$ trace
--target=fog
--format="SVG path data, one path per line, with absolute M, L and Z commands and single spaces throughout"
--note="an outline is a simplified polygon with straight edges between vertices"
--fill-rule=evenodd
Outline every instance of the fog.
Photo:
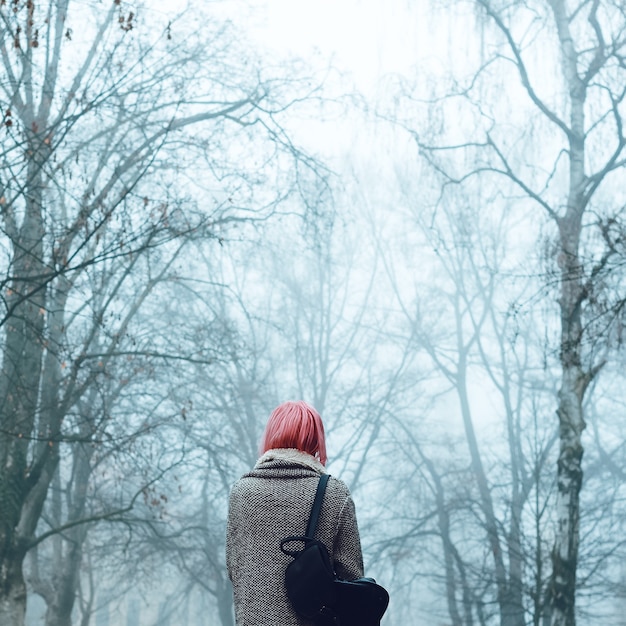
M 618 626 L 626 624 L 625 408 L 626 221 L 626 11 L 619 0 L 460 1 L 422 2 L 239 0 L 188 3 L 78 0 L 0 3 L 2 147 L 0 165 L 0 626 L 236 626 L 224 553 L 228 490 L 257 460 L 260 436 L 272 409 L 286 399 L 305 399 L 321 413 L 326 429 L 329 472 L 347 482 L 355 501 L 367 573 L 387 588 L 392 598 L 382 626 Z

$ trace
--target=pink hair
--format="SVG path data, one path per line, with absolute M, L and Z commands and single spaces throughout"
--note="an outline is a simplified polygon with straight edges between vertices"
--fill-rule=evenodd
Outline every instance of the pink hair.
M 260 447 L 261 455 L 270 449 L 283 448 L 294 448 L 318 458 L 324 466 L 327 460 L 324 429 L 321 417 L 315 409 L 303 401 L 287 401 L 278 406 L 271 414 L 267 423 Z

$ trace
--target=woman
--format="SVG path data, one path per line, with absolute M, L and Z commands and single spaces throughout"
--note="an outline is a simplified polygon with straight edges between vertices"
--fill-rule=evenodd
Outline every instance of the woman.
M 311 622 L 297 615 L 291 607 L 284 585 L 285 569 L 292 559 L 280 550 L 280 541 L 288 535 L 304 535 L 320 475 L 324 473 L 327 459 L 323 424 L 320 415 L 304 401 L 282 403 L 270 415 L 261 443 L 261 455 L 253 469 L 235 484 L 230 494 L 226 549 L 227 567 L 233 586 L 237 626 L 310 626 Z M 317 529 L 316 537 L 327 546 L 337 576 L 350 580 L 363 576 L 362 554 L 353 501 L 345 484 L 332 476 L 327 485 Z

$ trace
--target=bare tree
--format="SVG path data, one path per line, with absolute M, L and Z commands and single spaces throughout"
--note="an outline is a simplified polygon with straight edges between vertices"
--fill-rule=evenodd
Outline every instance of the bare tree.
M 305 168 L 312 165 L 289 141 L 278 121 L 288 102 L 287 91 L 301 87 L 286 79 L 266 77 L 226 27 L 218 24 L 209 32 L 193 31 L 191 13 L 199 14 L 200 6 L 171 21 L 143 6 L 118 1 L 90 6 L 66 0 L 41 4 L 18 1 L 0 6 L 0 28 L 3 77 L 0 92 L 4 138 L 0 164 L 1 249 L 6 262 L 2 277 L 0 408 L 0 622 L 12 625 L 23 624 L 26 596 L 22 566 L 26 552 L 40 540 L 36 534 L 49 487 L 58 469 L 64 441 L 83 436 L 77 422 L 68 419 L 113 370 L 115 360 L 129 356 L 128 326 L 185 242 L 200 237 L 219 241 L 227 224 L 270 213 L 277 200 L 289 193 L 289 181 L 282 177 L 274 194 L 266 193 L 252 205 L 252 194 L 272 169 L 263 165 L 280 158 L 301 159 Z M 200 162 L 206 173 L 203 206 L 199 210 L 191 195 L 200 190 Z M 245 144 L 262 163 L 242 162 L 240 149 Z M 162 256 L 149 253 L 162 246 L 168 251 Z M 105 297 L 97 297 L 103 285 L 109 286 Z M 120 299 L 135 289 L 130 302 Z M 95 431 L 86 435 L 96 444 Z
M 477 212 L 472 206 L 472 196 L 457 193 L 438 204 L 433 212 L 423 210 L 412 218 L 416 229 L 409 234 L 420 253 L 406 259 L 387 254 L 389 274 L 399 307 L 405 318 L 405 334 L 413 336 L 411 347 L 430 376 L 409 396 L 415 399 L 390 419 L 390 433 L 396 432 L 398 445 L 427 488 L 415 521 L 421 531 L 420 551 L 427 547 L 431 557 L 421 571 L 444 589 L 449 617 L 454 624 L 493 623 L 524 625 L 534 612 L 528 593 L 536 550 L 533 523 L 543 515 L 534 516 L 532 499 L 546 500 L 549 490 L 545 483 L 545 467 L 555 440 L 555 430 L 536 422 L 537 413 L 547 405 L 554 388 L 553 374 L 543 366 L 543 337 L 536 330 L 539 314 L 524 310 L 520 304 L 536 297 L 537 284 L 514 243 L 510 225 L 518 219 L 509 211 Z M 400 282 L 401 267 L 421 265 L 424 275 L 415 281 L 415 292 L 410 298 Z M 463 437 L 455 437 L 450 431 L 458 421 L 462 425 Z M 432 548 L 432 536 L 440 538 L 440 557 Z M 405 530 L 392 543 L 408 541 Z M 544 589 L 545 578 L 540 571 L 540 588 Z
M 625 87 L 626 15 L 621 3 L 608 0 L 574 3 L 563 0 L 505 3 L 489 0 L 475 0 L 484 45 L 479 69 L 466 79 L 462 78 L 430 109 L 444 111 L 448 104 L 461 103 L 461 123 L 466 122 L 471 129 L 463 133 L 440 128 L 433 133 L 409 127 L 422 153 L 441 177 L 443 196 L 452 185 L 471 185 L 478 178 L 477 190 L 498 188 L 512 205 L 532 206 L 554 229 L 546 284 L 557 293 L 560 324 L 559 357 L 561 375 L 557 408 L 560 450 L 557 464 L 556 525 L 549 592 L 550 621 L 553 626 L 575 625 L 575 604 L 580 533 L 580 495 L 583 473 L 584 394 L 609 357 L 624 310 L 624 294 L 615 291 L 617 273 L 621 263 L 616 244 L 623 224 L 624 206 L 613 194 L 626 165 L 623 126 Z M 541 83 L 540 75 L 548 70 L 556 77 L 551 90 Z M 494 84 L 500 97 L 510 89 L 514 95 L 494 98 Z

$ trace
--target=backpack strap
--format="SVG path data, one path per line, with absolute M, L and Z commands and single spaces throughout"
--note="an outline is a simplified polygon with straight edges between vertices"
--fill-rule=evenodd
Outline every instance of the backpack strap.
M 327 483 L 330 477 L 330 474 L 322 474 L 319 480 L 314 501 L 308 523 L 305 535 L 310 538 L 313 538 L 317 525 Z

